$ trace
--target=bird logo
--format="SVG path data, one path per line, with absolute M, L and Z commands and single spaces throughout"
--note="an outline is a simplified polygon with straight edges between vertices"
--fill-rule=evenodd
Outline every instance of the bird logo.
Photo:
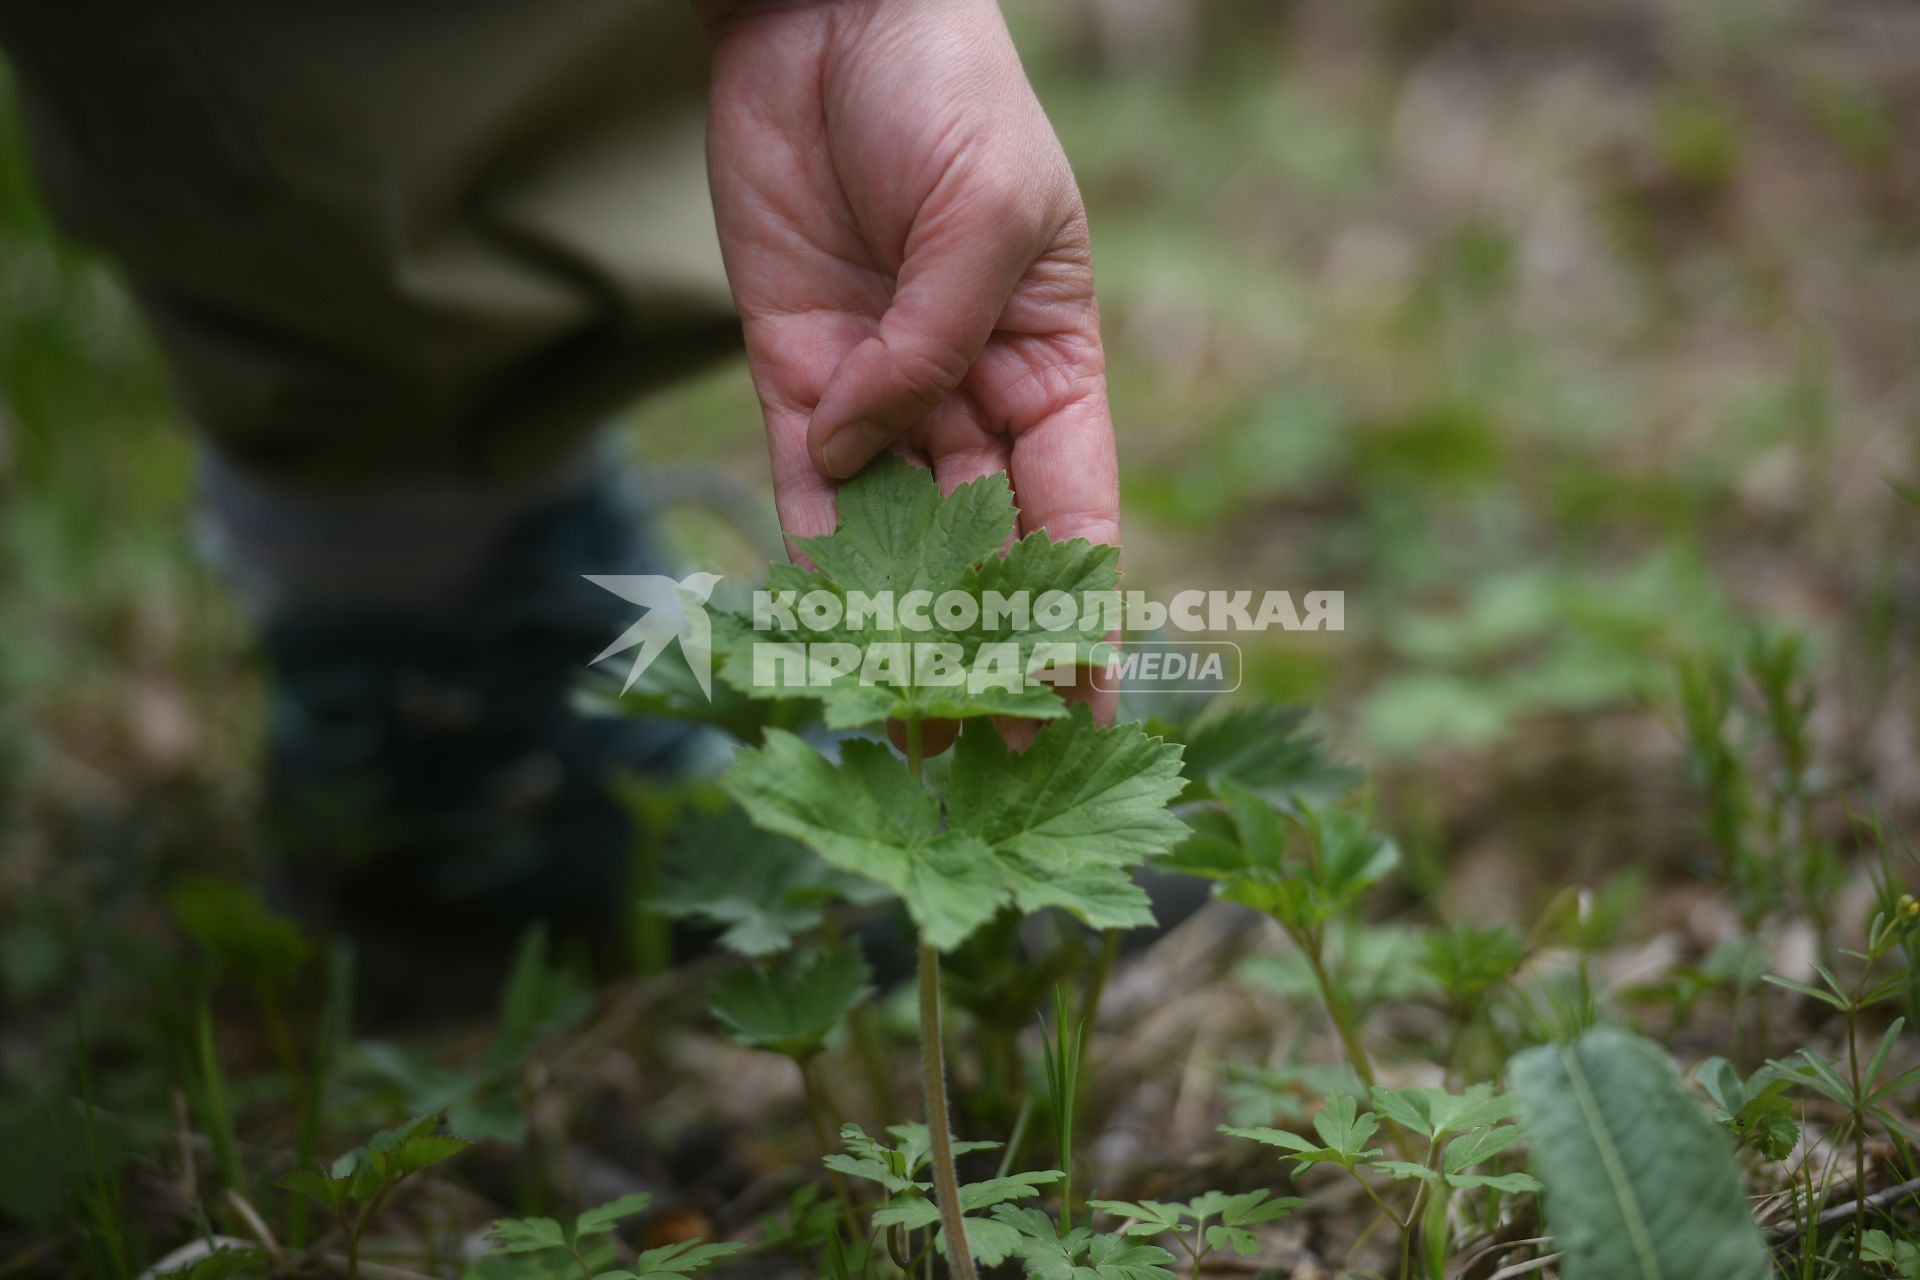
M 697 571 L 680 580 L 658 575 L 582 575 L 590 582 L 634 604 L 642 606 L 648 611 L 590 662 L 590 666 L 630 649 L 639 648 L 621 691 L 626 693 L 669 645 L 678 639 L 686 663 L 703 694 L 711 701 L 712 626 L 705 607 L 721 575 Z

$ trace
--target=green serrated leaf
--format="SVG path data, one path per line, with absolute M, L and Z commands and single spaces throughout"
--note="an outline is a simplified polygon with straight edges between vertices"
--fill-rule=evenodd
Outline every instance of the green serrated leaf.
M 647 905 L 649 909 L 675 918 L 697 920 L 723 929 L 718 944 L 738 954 L 758 958 L 787 950 L 796 936 L 821 927 L 825 905 L 832 900 L 871 901 L 886 895 L 870 882 L 827 865 L 804 845 L 757 827 L 742 810 L 731 805 L 718 814 L 697 813 L 683 820 L 676 830 L 663 886 Z
M 1233 783 L 1280 803 L 1301 797 L 1325 802 L 1351 789 L 1364 779 L 1364 774 L 1333 759 L 1320 737 L 1307 729 L 1305 708 L 1255 704 L 1232 708 L 1181 731 L 1168 729 L 1165 736 L 1185 742 L 1187 789 L 1182 799 L 1193 800 L 1213 795 L 1222 782 Z
M 724 784 L 761 826 L 807 843 L 830 864 L 879 883 L 900 896 L 926 939 L 938 947 L 951 948 L 991 917 L 1006 898 L 1006 888 L 990 867 L 991 850 L 974 838 L 942 829 L 936 800 L 890 752 L 878 743 L 851 740 L 842 744 L 842 763 L 836 766 L 795 735 L 771 730 L 761 748 L 741 750 Z
M 1440 1138 L 1452 1133 L 1487 1126 L 1513 1115 L 1514 1107 L 1509 1100 L 1495 1094 L 1491 1084 L 1478 1084 L 1457 1096 L 1439 1088 L 1419 1087 L 1397 1090 L 1376 1086 L 1373 1092 L 1373 1104 L 1380 1112 L 1424 1138 Z
M 1061 1181 L 1065 1175 L 1057 1169 L 1014 1174 L 963 1185 L 959 1191 L 963 1212 L 974 1213 L 1000 1203 L 1030 1198 L 1038 1193 L 1039 1188 Z
M 704 1244 L 697 1241 L 676 1243 L 645 1251 L 639 1257 L 633 1270 L 618 1270 L 599 1273 L 594 1280 L 674 1280 L 703 1270 L 720 1260 L 741 1252 L 745 1246 L 731 1243 Z
M 1003 1203 L 993 1209 L 993 1219 L 1014 1233 L 1013 1251 L 1021 1258 L 1028 1280 L 1178 1280 L 1164 1265 L 1174 1260 L 1172 1255 L 1156 1246 L 1140 1245 L 1120 1235 L 1092 1236 L 1084 1227 L 1062 1235 L 1054 1222 L 1040 1212 Z
M 298 1169 L 281 1176 L 275 1183 L 277 1187 L 313 1200 L 336 1213 L 347 1200 L 349 1193 L 349 1183 L 347 1179 L 335 1177 L 318 1169 Z
M 795 963 L 733 971 L 720 976 L 711 987 L 710 1008 L 739 1042 L 802 1060 L 821 1051 L 826 1037 L 844 1016 L 873 993 L 871 970 L 855 945 L 848 943 L 831 952 L 815 952 Z
M 409 1139 L 387 1155 L 388 1177 L 396 1179 L 438 1164 L 457 1156 L 473 1145 L 469 1140 L 449 1135 L 423 1135 Z
M 1009 903 L 1028 911 L 1059 906 L 1102 928 L 1151 922 L 1147 901 L 1127 872 L 1148 854 L 1171 846 L 1185 830 L 1163 807 L 1178 790 L 1178 750 L 1129 726 L 1097 729 L 1083 706 L 1041 730 L 1025 756 L 1015 756 L 992 731 L 964 734 L 949 773 L 947 826 L 943 829 L 938 802 L 883 745 L 866 741 L 846 741 L 838 767 L 794 735 L 772 730 L 761 748 L 741 751 L 725 783 L 759 824 L 807 843 L 832 865 L 880 883 L 900 896 L 928 943 L 949 951 Z
M 497 1219 L 489 1229 L 487 1238 L 499 1253 L 524 1253 L 566 1248 L 570 1243 L 565 1230 L 558 1221 L 547 1217 Z
M 1037 532 L 999 554 L 1016 521 L 1006 476 L 982 476 L 943 499 L 931 474 L 887 453 L 838 490 L 839 525 L 831 536 L 793 540 L 816 568 L 774 567 L 767 590 L 799 597 L 821 591 L 845 601 L 852 595 L 889 593 L 901 611 L 910 592 L 926 591 L 930 600 L 952 591 L 973 596 L 1026 594 L 1033 600 L 1057 590 L 1084 602 L 1091 593 L 1112 591 L 1117 580 L 1117 549 L 1077 540 L 1060 544 Z M 1020 673 L 1026 672 L 1039 644 L 1068 645 L 1083 656 L 1091 653 L 1102 632 L 1096 610 L 1081 608 L 1073 630 L 1047 632 L 1035 616 L 1023 628 L 1006 619 L 991 629 L 981 622 L 955 631 L 927 615 L 928 627 L 909 626 L 898 616 L 888 626 L 871 619 L 810 629 L 796 616 L 793 627 L 770 617 L 757 630 L 751 617 L 715 616 L 715 639 L 723 678 L 753 697 L 807 697 L 819 699 L 829 728 L 856 728 L 889 719 L 960 718 L 1000 714 L 1048 719 L 1064 714 L 1061 702 L 1044 683 L 978 688 L 942 683 L 913 670 L 894 683 L 861 682 L 868 656 L 915 644 L 951 644 L 969 666 L 984 643 L 1006 644 Z M 801 684 L 755 669 L 754 646 L 767 643 L 846 645 L 856 658 L 844 674 L 814 666 Z
M 653 1199 L 647 1192 L 633 1192 L 581 1213 L 576 1218 L 574 1234 L 577 1239 L 613 1230 L 621 1220 L 646 1211 Z
M 1631 1034 L 1605 1027 L 1590 1030 L 1574 1043 L 1527 1050 L 1510 1063 L 1512 1087 L 1529 1131 L 1535 1172 L 1546 1186 L 1547 1225 L 1564 1253 L 1563 1274 L 1570 1280 L 1760 1280 L 1772 1274 L 1768 1253 L 1751 1218 L 1727 1141 L 1697 1100 L 1684 1089 L 1665 1051 Z

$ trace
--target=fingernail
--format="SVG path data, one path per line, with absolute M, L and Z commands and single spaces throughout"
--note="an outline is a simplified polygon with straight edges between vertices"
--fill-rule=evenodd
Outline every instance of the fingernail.
M 842 480 L 852 478 L 878 452 L 890 442 L 892 434 L 871 423 L 854 422 L 848 424 L 826 441 L 821 450 L 823 468 L 830 477 Z

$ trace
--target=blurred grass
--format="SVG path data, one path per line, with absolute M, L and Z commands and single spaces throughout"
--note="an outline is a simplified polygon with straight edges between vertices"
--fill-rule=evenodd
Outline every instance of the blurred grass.
M 1826 733 L 1853 744 L 1863 771 L 1913 759 L 1914 512 L 1894 502 L 1882 476 L 1920 474 L 1913 441 L 1920 386 L 1920 158 L 1898 145 L 1916 123 L 1914 19 L 1893 6 L 1423 3 L 1022 2 L 1009 5 L 1031 71 L 1082 179 L 1092 219 L 1122 447 L 1133 585 L 1346 590 L 1347 633 L 1262 637 L 1248 649 L 1249 692 L 1318 700 L 1344 748 L 1418 778 L 1570 741 L 1639 704 L 1681 650 L 1725 645 L 1762 621 L 1812 632 L 1838 709 Z M 175 782 L 229 817 L 244 809 L 253 697 L 243 633 L 190 552 L 191 451 L 130 307 L 105 268 L 60 238 L 35 200 L 11 112 L 0 105 L 0 537 L 0 738 L 16 877 L 23 847 L 43 852 L 75 814 L 178 804 Z M 757 413 L 741 367 L 730 364 L 636 407 L 630 435 L 643 459 L 716 461 L 766 495 Z

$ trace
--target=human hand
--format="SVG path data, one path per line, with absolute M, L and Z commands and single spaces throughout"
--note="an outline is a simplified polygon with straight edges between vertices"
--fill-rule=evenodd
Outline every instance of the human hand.
M 808 537 L 834 529 L 834 486 L 890 445 L 929 466 L 945 492 L 981 475 L 1007 471 L 1020 512 L 1019 531 L 1119 542 L 1117 468 L 1084 209 L 1066 159 L 1027 81 L 994 0 L 750 0 L 709 9 L 714 38 L 709 167 L 719 235 L 768 432 L 777 507 L 786 531 Z M 1111 697 L 1095 697 L 1097 715 L 1111 716 Z

